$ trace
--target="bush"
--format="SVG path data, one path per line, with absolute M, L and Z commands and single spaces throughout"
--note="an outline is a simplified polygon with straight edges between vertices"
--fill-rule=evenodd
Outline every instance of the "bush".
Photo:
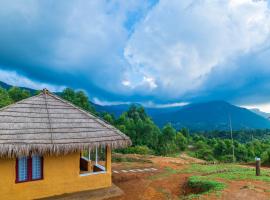
M 270 162 L 270 150 L 268 150 L 264 152 L 261 154 L 261 157 L 262 163 L 267 164 L 269 164 Z
M 222 156 L 218 159 L 221 161 L 227 163 L 232 163 L 233 161 L 233 156 L 231 155 L 224 155 L 226 156 Z
M 146 146 L 142 145 L 144 146 L 138 146 L 130 147 L 120 150 L 121 153 L 128 154 L 139 154 L 143 155 L 154 154 L 153 150 L 152 150 Z
M 224 189 L 225 188 L 225 184 L 214 180 L 205 179 L 208 177 L 196 176 L 191 176 L 188 180 L 188 186 L 193 189 L 197 191 L 197 193 L 201 194 L 208 193 L 215 191 L 220 191 Z

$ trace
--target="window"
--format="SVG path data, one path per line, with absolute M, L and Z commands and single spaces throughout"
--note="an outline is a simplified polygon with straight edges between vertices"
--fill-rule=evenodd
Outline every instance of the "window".
M 33 156 L 32 159 L 32 180 L 38 180 L 42 178 L 42 174 L 41 171 L 42 173 L 41 167 L 42 169 L 41 164 L 41 157 L 39 156 Z
M 84 175 L 86 175 L 94 173 L 102 173 L 106 172 L 105 164 L 106 162 L 106 149 L 101 147 L 100 148 L 96 147 L 96 148 L 83 151 L 81 154 L 80 163 L 80 172 L 81 176 Z
M 16 181 L 17 183 L 21 182 L 25 182 L 30 181 L 39 180 L 43 179 L 43 157 L 42 157 L 35 155 L 31 157 L 21 157 L 17 158 L 16 163 Z

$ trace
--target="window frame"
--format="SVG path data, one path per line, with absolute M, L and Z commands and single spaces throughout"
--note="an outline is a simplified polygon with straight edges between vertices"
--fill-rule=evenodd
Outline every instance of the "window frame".
M 40 166 L 41 174 L 40 178 L 36 179 L 33 179 L 32 176 L 32 157 L 30 156 L 25 157 L 27 158 L 27 179 L 22 181 L 19 180 L 19 158 L 16 158 L 16 163 L 15 172 L 16 176 L 15 183 L 22 183 L 36 181 L 43 180 L 44 176 L 43 174 L 44 166 L 44 161 L 43 156 L 40 156 L 40 159 L 41 163 L 40 161 L 41 167 Z

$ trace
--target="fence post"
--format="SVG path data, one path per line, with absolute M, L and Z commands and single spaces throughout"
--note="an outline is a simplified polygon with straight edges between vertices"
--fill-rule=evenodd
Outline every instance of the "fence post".
M 255 158 L 256 162 L 256 176 L 260 176 L 260 171 L 261 163 L 260 158 L 257 157 Z

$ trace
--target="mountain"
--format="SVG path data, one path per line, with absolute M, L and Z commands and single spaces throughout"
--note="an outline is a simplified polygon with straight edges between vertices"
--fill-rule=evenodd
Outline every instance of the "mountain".
M 107 112 L 111 114 L 113 114 L 117 117 L 119 117 L 123 112 L 127 111 L 130 105 L 128 104 L 124 104 L 104 106 L 92 103 L 95 108 L 97 112 Z
M 232 105 L 227 102 L 223 101 L 211 101 L 207 102 L 191 104 L 182 107 L 162 108 L 145 108 L 147 113 L 151 116 L 155 123 L 160 127 L 164 126 L 165 124 L 170 122 L 174 127 L 179 129 L 183 127 L 186 127 L 192 130 L 229 130 L 229 118 L 231 118 L 232 126 L 233 130 L 246 129 L 261 129 L 270 128 L 270 121 L 267 119 L 247 109 Z M 128 105 L 122 105 L 116 106 L 101 106 L 96 110 L 102 111 L 106 111 L 110 113 L 113 113 L 118 116 L 124 111 L 128 109 Z
M 3 89 L 8 89 L 12 87 L 12 86 L 0 81 L 0 87 L 5 88 Z
M 9 89 L 14 86 L 5 83 L 1 81 L 0 82 L 0 87 L 1 87 L 8 90 Z M 32 94 L 35 94 L 37 90 L 29 88 L 23 87 L 19 87 L 19 88 L 27 90 Z
M 229 130 L 229 115 L 231 118 L 233 130 L 246 129 L 263 129 L 270 128 L 270 121 L 267 116 L 266 113 L 258 112 L 258 110 L 253 110 L 251 111 L 247 109 L 232 105 L 224 101 L 209 101 L 211 102 L 195 103 L 180 107 L 158 108 L 145 108 L 146 112 L 150 115 L 153 120 L 159 127 L 163 127 L 167 123 L 172 123 L 173 126 L 178 129 L 185 127 L 189 128 L 191 130 Z M 126 104 L 118 105 L 106 106 L 96 105 L 91 102 L 95 107 L 98 112 L 106 112 L 113 113 L 116 117 L 120 116 L 123 112 L 127 111 L 130 105 Z M 0 81 L 0 86 L 6 89 L 12 88 L 12 86 Z M 20 88 L 28 90 L 33 94 L 37 91 L 36 90 L 22 87 Z

